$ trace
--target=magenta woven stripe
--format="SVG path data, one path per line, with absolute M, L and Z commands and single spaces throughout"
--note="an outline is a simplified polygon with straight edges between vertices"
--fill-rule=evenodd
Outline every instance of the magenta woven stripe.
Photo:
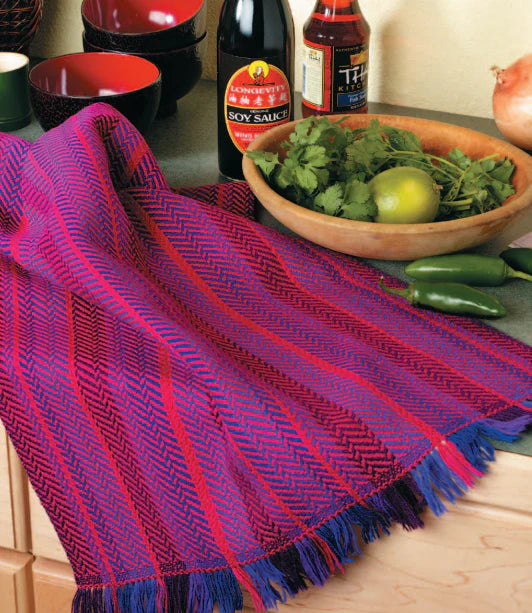
M 257 610 L 272 607 L 311 584 L 319 585 L 357 554 L 357 537 L 370 542 L 396 522 L 409 529 L 422 526 L 421 511 L 427 504 L 437 515 L 475 482 L 493 458 L 491 439 L 513 440 L 532 420 L 532 349 L 478 321 L 417 310 L 378 289 L 379 271 L 357 259 L 333 253 L 253 222 L 254 197 L 244 182 L 171 190 L 141 135 L 110 106 L 93 105 L 31 144 L 0 133 L 0 416 L 65 547 L 79 587 L 73 605 L 73 613 L 163 613 L 232 613 L 242 607 L 242 589 L 249 592 Z

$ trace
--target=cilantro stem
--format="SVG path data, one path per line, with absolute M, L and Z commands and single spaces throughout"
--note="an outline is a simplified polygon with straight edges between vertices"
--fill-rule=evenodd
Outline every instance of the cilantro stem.
M 461 194 L 462 199 L 463 198 L 467 198 L 471 196 L 474 196 L 478 194 L 478 191 L 473 191 L 475 192 L 470 192 Z
M 459 171 L 461 174 L 462 170 L 458 165 L 457 165 L 444 158 L 428 153 L 426 155 L 430 157 L 432 159 L 451 167 L 455 170 Z
M 442 201 L 442 204 L 452 206 L 468 205 L 473 203 L 473 198 L 466 198 L 468 199 L 456 200 L 446 201 Z
M 495 153 L 484 157 L 477 160 L 479 162 L 481 162 L 498 157 L 501 155 L 497 153 Z
M 418 156 L 419 163 L 420 162 L 426 163 L 429 166 L 436 169 L 444 174 L 448 176 L 454 181 L 456 180 L 456 176 L 447 171 L 440 166 L 438 167 L 431 163 L 427 161 L 423 158 L 428 157 L 441 163 L 447 164 L 447 165 L 452 167 L 455 171 L 459 171 L 461 174 L 461 169 L 459 167 L 445 159 L 431 154 L 425 153 L 406 151 L 397 150 L 392 148 L 395 156 L 403 155 L 412 156 Z
M 453 198 L 457 197 L 459 193 L 461 188 L 462 182 L 469 169 L 468 167 L 467 169 L 463 170 L 463 171 L 460 176 L 456 181 L 452 188 L 449 190 L 449 194 L 451 198 Z

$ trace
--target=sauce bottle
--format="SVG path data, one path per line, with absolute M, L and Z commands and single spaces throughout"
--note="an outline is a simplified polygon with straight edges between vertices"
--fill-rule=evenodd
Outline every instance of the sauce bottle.
M 293 52 L 294 30 L 293 20 L 287 0 L 225 0 L 221 8 L 217 37 L 217 68 L 218 156 L 220 172 L 228 178 L 242 179 L 242 156 L 248 145 L 259 135 L 269 129 L 293 119 L 293 85 L 294 63 Z
M 303 34 L 303 84 L 302 91 L 303 99 L 302 110 L 303 116 L 354 113 L 367 113 L 368 75 L 368 63 L 370 28 L 362 14 L 357 0 L 318 0 L 311 15 L 304 25 Z

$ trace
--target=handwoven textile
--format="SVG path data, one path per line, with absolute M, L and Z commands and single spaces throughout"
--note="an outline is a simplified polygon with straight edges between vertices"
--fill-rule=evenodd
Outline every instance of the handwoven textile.
M 51 518 L 72 565 L 79 588 L 73 604 L 74 613 L 210 613 L 216 603 L 222 613 L 241 608 L 243 589 L 249 592 L 257 609 L 269 607 L 311 584 L 319 584 L 357 554 L 357 539 L 372 541 L 396 521 L 408 528 L 421 526 L 420 512 L 427 503 L 436 513 L 471 486 L 494 456 L 489 437 L 510 440 L 532 420 L 532 349 L 478 321 L 419 310 L 378 289 L 379 272 L 367 264 L 277 232 L 251 220 L 253 201 L 245 184 L 222 185 L 177 193 L 169 188 L 144 140 L 128 121 L 106 105 L 94 105 L 31 144 L 7 135 L 0 136 L 0 323 L 2 352 L 0 364 L 1 416 L 40 499 Z

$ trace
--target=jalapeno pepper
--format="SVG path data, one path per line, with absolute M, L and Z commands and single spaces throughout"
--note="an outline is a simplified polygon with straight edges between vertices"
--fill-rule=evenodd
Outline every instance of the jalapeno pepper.
M 532 275 L 532 249 L 528 248 L 509 248 L 501 253 L 500 256 L 508 265 L 517 270 Z
M 517 271 L 512 268 L 500 257 L 475 254 L 451 254 L 424 258 L 414 261 L 406 267 L 405 272 L 415 279 L 429 281 L 449 281 L 482 286 L 499 286 L 506 280 L 512 278 L 520 278 L 532 281 L 532 276 L 523 272 Z
M 469 315 L 484 317 L 503 317 L 506 313 L 504 306 L 494 297 L 482 291 L 464 284 L 447 282 L 416 281 L 403 289 L 391 288 L 384 285 L 381 278 L 379 285 L 386 292 L 403 297 L 411 304 L 415 306 L 429 307 L 436 310 L 450 314 Z

